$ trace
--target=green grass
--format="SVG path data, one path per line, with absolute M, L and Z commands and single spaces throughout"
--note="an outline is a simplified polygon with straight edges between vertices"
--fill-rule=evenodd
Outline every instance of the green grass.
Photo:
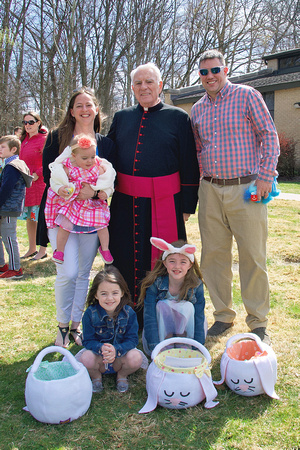
M 218 390 L 219 406 L 208 411 L 202 404 L 186 410 L 170 410 L 158 407 L 151 413 L 139 416 L 138 411 L 146 402 L 145 373 L 142 369 L 130 377 L 130 391 L 122 396 L 116 392 L 114 376 L 104 377 L 105 390 L 102 394 L 93 396 L 90 408 L 84 416 L 67 425 L 49 425 L 38 422 L 28 413 L 22 410 L 25 405 L 24 392 L 27 369 L 42 349 L 53 344 L 56 335 L 55 304 L 54 296 L 55 266 L 50 257 L 39 262 L 25 261 L 23 267 L 25 275 L 22 280 L 0 281 L 0 449 L 50 450 L 143 449 L 196 449 L 291 450 L 300 448 L 300 420 L 299 416 L 300 382 L 299 342 L 300 328 L 300 274 L 300 202 L 274 200 L 269 205 L 268 267 L 271 289 L 271 311 L 268 325 L 273 347 L 278 359 L 278 380 L 275 389 L 281 400 L 273 400 L 265 395 L 248 398 L 236 395 L 223 385 Z M 234 306 L 237 312 L 236 324 L 223 337 L 207 339 L 206 346 L 212 357 L 211 367 L 213 379 L 220 380 L 220 360 L 229 336 L 248 331 L 244 321 L 245 314 L 240 297 L 238 273 L 234 270 Z M 188 223 L 189 241 L 200 247 L 197 219 L 194 215 Z M 21 221 L 18 226 L 21 254 L 27 250 L 25 223 Z M 213 309 L 207 293 L 206 313 L 210 326 L 213 321 Z M 103 266 L 98 255 L 93 266 L 93 274 Z M 69 349 L 75 354 L 79 348 L 73 344 Z M 59 354 L 48 355 L 50 360 L 59 359 Z M 239 261 L 234 247 L 234 261 Z
M 300 194 L 300 182 L 295 182 L 289 181 L 291 182 L 286 181 L 284 182 L 279 182 L 279 189 L 284 193 Z

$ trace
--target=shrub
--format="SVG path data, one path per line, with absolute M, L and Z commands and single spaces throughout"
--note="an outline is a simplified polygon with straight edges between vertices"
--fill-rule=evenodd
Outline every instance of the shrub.
M 296 161 L 295 155 L 296 141 L 292 138 L 286 136 L 285 133 L 279 133 L 280 150 L 280 154 L 278 162 L 277 169 L 279 173 L 279 176 L 285 177 L 290 179 L 295 176 L 295 169 Z

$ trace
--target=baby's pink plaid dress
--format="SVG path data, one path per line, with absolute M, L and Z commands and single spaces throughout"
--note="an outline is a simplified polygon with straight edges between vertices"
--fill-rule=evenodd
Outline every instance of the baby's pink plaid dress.
M 94 166 L 89 169 L 83 169 L 72 165 L 69 158 L 62 163 L 69 169 L 69 181 L 75 185 L 75 190 L 71 198 L 67 200 L 64 199 L 54 192 L 50 186 L 45 207 L 45 216 L 47 227 L 52 228 L 59 226 L 70 232 L 77 233 L 87 233 L 107 227 L 109 222 L 110 216 L 109 208 L 106 201 L 89 199 L 85 200 L 77 200 L 76 198 L 82 186 L 82 181 L 95 186 L 99 175 L 99 167 L 101 163 L 97 159 Z

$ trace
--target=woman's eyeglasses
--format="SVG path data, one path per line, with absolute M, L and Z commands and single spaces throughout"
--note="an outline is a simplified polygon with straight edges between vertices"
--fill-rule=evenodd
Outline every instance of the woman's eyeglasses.
M 225 66 L 216 66 L 218 67 L 214 67 L 210 69 L 199 69 L 200 74 L 203 76 L 207 76 L 209 72 L 210 70 L 212 74 L 216 74 L 220 73 L 221 69 L 225 68 L 223 67 Z
M 38 121 L 36 120 L 31 120 L 27 121 L 23 120 L 22 123 L 25 125 L 33 125 Z

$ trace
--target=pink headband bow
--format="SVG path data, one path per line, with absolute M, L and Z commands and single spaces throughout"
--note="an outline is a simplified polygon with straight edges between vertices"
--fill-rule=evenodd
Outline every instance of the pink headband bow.
M 157 248 L 163 251 L 164 251 L 162 258 L 163 262 L 167 257 L 168 255 L 176 253 L 181 254 L 185 256 L 193 263 L 194 261 L 194 254 L 196 250 L 196 246 L 189 244 L 184 244 L 182 247 L 178 248 L 173 246 L 162 239 L 153 237 L 151 237 L 150 240 L 151 244 Z
M 96 145 L 96 141 L 88 136 L 86 137 L 83 136 L 78 139 L 77 143 L 73 144 L 71 147 L 71 149 L 72 151 L 78 148 L 85 149 L 87 149 L 91 147 Z

